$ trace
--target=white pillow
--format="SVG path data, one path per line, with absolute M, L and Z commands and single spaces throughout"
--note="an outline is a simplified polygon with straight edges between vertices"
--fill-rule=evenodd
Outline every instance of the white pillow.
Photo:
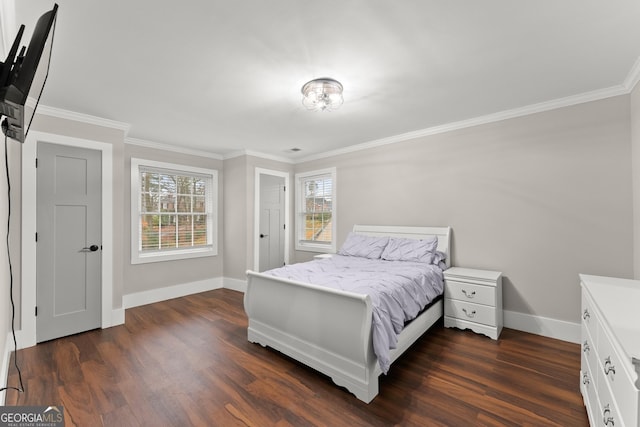
M 405 238 L 390 238 L 388 243 L 381 256 L 382 259 L 392 261 L 407 261 L 431 263 L 434 259 L 433 255 L 436 251 L 438 240 L 437 236 L 431 236 L 421 240 Z
M 389 237 L 380 237 L 368 236 L 351 232 L 350 232 L 342 246 L 338 252 L 339 255 L 360 257 L 372 259 L 379 259 L 389 240 Z

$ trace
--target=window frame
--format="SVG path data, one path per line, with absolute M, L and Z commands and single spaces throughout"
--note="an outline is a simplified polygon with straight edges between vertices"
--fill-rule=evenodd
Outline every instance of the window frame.
M 138 264 L 214 256 L 218 255 L 218 171 L 214 169 L 203 168 L 179 164 L 135 158 L 131 158 L 131 264 Z M 141 168 L 155 170 L 161 173 L 172 173 L 188 175 L 205 175 L 211 182 L 210 188 L 205 190 L 205 205 L 211 206 L 211 211 L 204 212 L 207 216 L 207 239 L 209 243 L 205 246 L 170 249 L 143 252 L 141 246 L 140 218 L 142 201 L 140 176 Z
M 337 219 L 337 176 L 336 167 L 295 174 L 295 187 L 296 225 L 295 246 L 296 250 L 325 253 L 336 253 Z M 332 182 L 331 189 L 331 224 L 332 238 L 331 242 L 327 243 L 310 242 L 302 238 L 305 232 L 305 222 L 302 218 L 305 212 L 305 199 L 304 194 L 305 188 L 303 184 L 306 180 L 313 177 L 324 178 L 330 178 Z

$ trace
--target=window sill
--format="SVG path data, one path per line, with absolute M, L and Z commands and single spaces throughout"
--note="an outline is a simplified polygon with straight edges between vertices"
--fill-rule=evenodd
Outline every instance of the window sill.
M 186 250 L 164 251 L 141 253 L 133 253 L 131 259 L 131 264 L 139 264 L 159 262 L 206 257 L 217 256 L 217 249 L 213 247 L 206 247 L 208 248 L 192 249 Z
M 322 253 L 336 253 L 335 245 L 331 244 L 332 245 L 312 244 L 307 244 L 297 243 L 295 249 L 299 251 L 313 252 Z

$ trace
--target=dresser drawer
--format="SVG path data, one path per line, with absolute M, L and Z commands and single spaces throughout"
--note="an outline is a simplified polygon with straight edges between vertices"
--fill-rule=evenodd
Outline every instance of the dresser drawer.
M 638 407 L 638 393 L 630 376 L 630 371 L 631 367 L 624 366 L 625 361 L 620 357 L 604 329 L 603 325 L 598 324 L 598 334 L 599 338 L 598 345 L 598 368 L 601 372 L 599 379 L 598 387 L 601 389 L 608 384 L 611 391 L 611 397 L 616 403 L 625 425 L 636 425 L 637 421 Z
M 583 395 L 588 417 L 591 425 L 594 426 L 599 425 L 597 421 L 602 413 L 596 390 L 596 379 L 590 371 L 581 370 L 580 375 L 580 387 L 582 395 Z
M 581 315 L 582 323 L 583 327 L 586 327 L 594 341 L 593 340 L 593 344 L 597 346 L 597 326 L 598 321 L 594 305 L 587 293 L 583 292 L 582 295 L 582 306 Z
M 625 426 L 627 425 L 622 418 L 615 400 L 607 386 L 603 371 L 601 369 L 597 369 L 598 372 L 593 373 L 599 378 L 597 379 L 598 385 L 597 390 L 600 406 L 599 411 L 596 410 L 594 415 L 598 425 L 616 427 Z
M 447 279 L 445 282 L 445 293 L 448 298 L 481 304 L 495 307 L 497 303 L 496 292 L 496 288 L 494 287 L 456 281 Z
M 596 344 L 596 340 L 594 339 L 584 323 L 583 321 L 581 329 L 582 331 L 581 352 L 583 361 L 587 361 L 592 371 L 597 368 L 598 364 L 598 356 Z
M 580 275 L 582 291 L 581 309 L 582 335 L 581 346 L 585 349 L 585 341 L 593 343 L 594 354 L 583 353 L 581 361 L 581 373 L 585 368 L 590 374 L 596 396 L 591 395 L 590 388 L 581 383 L 580 388 L 587 407 L 592 425 L 615 427 L 640 427 L 640 394 L 638 378 L 640 371 L 640 363 L 633 362 L 640 359 L 640 285 L 640 281 L 634 280 L 585 275 Z
M 497 326 L 496 309 L 493 307 L 445 298 L 444 307 L 445 315 L 490 326 Z

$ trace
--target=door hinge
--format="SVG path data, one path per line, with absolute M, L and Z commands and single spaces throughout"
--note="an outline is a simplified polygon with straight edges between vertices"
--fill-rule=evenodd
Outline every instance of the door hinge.
M 35 236 L 35 240 L 37 243 L 38 239 L 38 234 L 36 231 Z
M 35 306 L 35 316 L 39 315 L 38 314 L 38 308 L 39 307 Z
M 286 229 L 286 224 L 283 224 L 283 229 L 287 230 Z
M 286 191 L 286 186 L 283 186 L 283 191 L 287 192 Z
M 35 161 L 35 167 L 38 168 L 38 158 L 36 158 Z

